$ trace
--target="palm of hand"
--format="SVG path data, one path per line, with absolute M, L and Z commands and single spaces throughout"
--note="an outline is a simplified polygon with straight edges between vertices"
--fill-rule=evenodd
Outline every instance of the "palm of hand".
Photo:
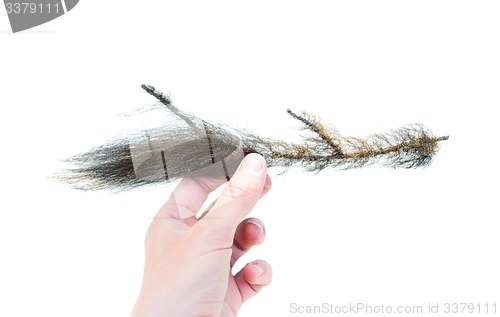
M 209 207 L 200 220 L 195 216 L 207 198 L 209 193 L 220 185 L 221 181 L 188 179 L 183 179 L 167 202 L 158 213 L 151 225 L 146 236 L 146 259 L 142 290 L 132 316 L 164 316 L 167 312 L 168 316 L 217 316 L 230 317 L 235 316 L 243 303 L 270 282 L 272 273 L 269 264 L 260 260 L 249 263 L 234 276 L 231 271 L 232 266 L 244 253 L 254 245 L 262 243 L 264 238 L 264 227 L 258 219 L 250 218 L 240 221 L 253 207 L 259 198 L 263 196 L 272 186 L 264 168 L 261 176 L 251 178 L 239 169 L 232 180 L 226 185 L 217 201 Z M 155 307 L 149 309 L 147 314 L 141 314 L 141 307 Z

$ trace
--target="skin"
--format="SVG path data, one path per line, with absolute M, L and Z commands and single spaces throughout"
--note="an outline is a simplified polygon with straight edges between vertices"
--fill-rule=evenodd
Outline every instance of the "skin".
M 225 184 L 219 197 L 198 219 L 196 215 L 211 192 L 223 183 L 219 180 L 197 179 L 183 179 L 153 220 L 147 233 L 145 243 L 145 264 L 142 288 L 131 315 L 132 317 L 189 316 L 236 316 L 242 304 L 271 282 L 272 274 L 271 267 L 267 262 L 259 260 L 248 263 L 237 273 L 233 275 L 231 269 L 235 262 L 253 246 L 263 242 L 265 233 L 264 226 L 260 220 L 253 218 L 244 219 L 262 196 L 270 190 L 271 184 L 264 158 L 257 154 L 250 154 L 245 157 L 232 179 Z

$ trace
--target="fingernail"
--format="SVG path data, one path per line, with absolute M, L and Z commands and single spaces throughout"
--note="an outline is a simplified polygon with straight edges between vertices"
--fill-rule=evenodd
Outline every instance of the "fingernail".
M 258 277 L 261 277 L 264 273 L 264 269 L 260 266 L 256 264 L 253 264 L 253 265 L 257 271 L 258 275 Z
M 248 221 L 248 223 L 250 223 L 258 227 L 262 234 L 263 235 L 265 236 L 266 230 L 265 232 L 265 228 L 259 223 L 254 221 Z
M 266 175 L 266 179 L 264 187 L 265 189 L 269 189 L 272 185 L 272 181 L 269 175 Z
M 262 157 L 257 154 L 255 154 L 251 153 L 246 156 L 243 161 L 242 166 L 242 170 L 252 172 L 257 172 L 261 170 L 263 166 L 263 161 Z

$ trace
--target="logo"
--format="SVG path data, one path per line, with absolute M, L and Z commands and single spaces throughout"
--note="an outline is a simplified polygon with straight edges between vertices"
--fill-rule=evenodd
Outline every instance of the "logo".
M 63 15 L 75 7 L 80 0 L 4 0 L 4 2 L 12 30 L 14 33 L 35 27 L 55 19 Z

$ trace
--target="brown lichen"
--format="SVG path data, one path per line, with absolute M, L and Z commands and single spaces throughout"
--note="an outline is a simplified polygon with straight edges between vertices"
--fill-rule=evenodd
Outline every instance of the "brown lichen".
M 377 163 L 388 167 L 415 168 L 429 165 L 438 150 L 439 141 L 447 140 L 448 136 L 436 137 L 420 124 L 415 124 L 380 134 L 375 134 L 364 138 L 343 136 L 332 126 L 326 126 L 315 117 L 304 112 L 298 114 L 288 109 L 289 115 L 303 124 L 303 128 L 311 133 L 300 144 L 262 137 L 245 130 L 237 130 L 205 121 L 184 112 L 172 105 L 170 98 L 152 87 L 143 85 L 143 89 L 156 98 L 175 116 L 185 122 L 185 126 L 167 126 L 151 129 L 151 136 L 148 135 L 147 142 L 154 141 L 169 145 L 161 150 L 162 164 L 147 166 L 142 171 L 147 177 L 139 177 L 135 171 L 131 149 L 140 148 L 145 143 L 134 135 L 117 139 L 66 160 L 73 165 L 55 178 L 67 182 L 80 189 L 90 190 L 101 189 L 128 189 L 147 184 L 152 184 L 192 176 L 213 177 L 216 173 L 210 168 L 221 161 L 225 173 L 218 176 L 230 178 L 226 165 L 236 166 L 244 155 L 251 153 L 258 153 L 264 156 L 269 167 L 281 166 L 287 168 L 293 165 L 301 165 L 305 170 L 318 172 L 326 168 L 346 169 L 357 168 Z M 239 149 L 242 156 L 231 155 Z M 167 170 L 166 157 L 168 157 L 169 170 Z M 158 168 L 165 169 L 158 174 Z

